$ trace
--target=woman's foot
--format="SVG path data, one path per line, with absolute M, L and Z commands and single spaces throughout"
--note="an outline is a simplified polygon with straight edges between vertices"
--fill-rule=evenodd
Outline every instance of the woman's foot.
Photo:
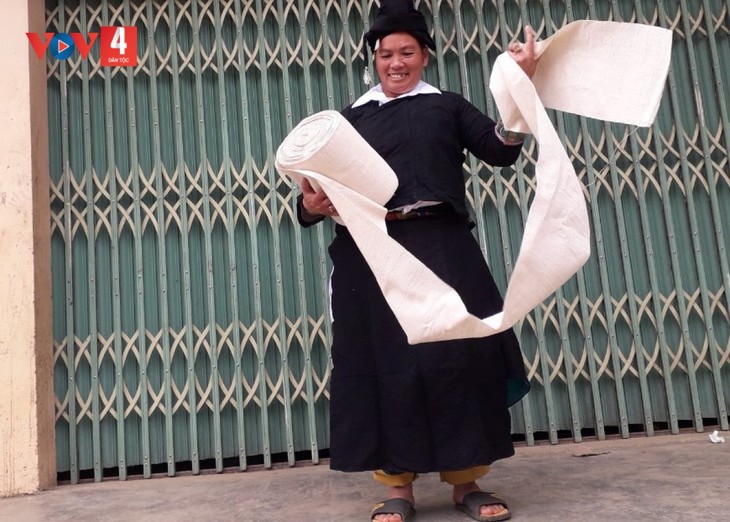
M 469 493 L 476 491 L 481 491 L 480 487 L 478 486 L 476 482 L 471 482 L 465 484 L 455 485 L 453 491 L 453 500 L 455 504 L 462 504 L 465 496 Z M 480 506 L 480 515 L 484 517 L 490 517 L 501 513 L 507 510 L 507 506 L 500 504 L 494 504 L 490 505 L 486 505 Z
M 407 500 L 411 505 L 415 505 L 415 501 L 413 493 L 412 483 L 405 486 L 388 487 L 388 499 L 392 499 L 397 498 Z M 394 514 L 377 514 L 372 518 L 373 522 L 403 522 L 401 515 L 392 513 Z

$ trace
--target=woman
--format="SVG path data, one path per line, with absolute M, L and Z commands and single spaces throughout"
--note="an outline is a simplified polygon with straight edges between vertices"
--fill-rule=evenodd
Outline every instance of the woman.
M 522 397 L 528 388 L 518 342 L 512 330 L 492 337 L 410 345 L 346 227 L 338 225 L 329 252 L 333 262 L 332 289 L 333 332 L 331 394 L 331 468 L 344 471 L 374 470 L 374 479 L 389 488 L 387 497 L 372 510 L 371 519 L 380 522 L 404 522 L 414 515 L 413 483 L 418 473 L 440 471 L 441 479 L 453 486 L 454 505 L 476 520 L 505 520 L 512 516 L 504 500 L 481 490 L 475 481 L 487 473 L 492 462 L 513 455 L 508 407 Z M 373 53 L 380 83 L 341 113 L 394 170 L 400 183 L 388 206 L 386 221 L 389 235 L 405 247 L 459 293 L 471 313 L 484 318 L 501 310 L 502 300 L 473 234 L 465 200 L 464 149 L 493 166 L 513 165 L 521 151 L 522 136 L 507 132 L 456 93 L 442 92 L 420 79 L 429 59 L 428 49 L 436 49 L 423 16 L 408 0 L 383 1 L 377 17 L 364 39 Z M 298 206 L 299 223 L 308 227 L 337 212 L 327 197 L 304 180 Z M 529 77 L 535 72 L 534 37 L 527 27 L 525 46 L 513 43 L 509 51 Z

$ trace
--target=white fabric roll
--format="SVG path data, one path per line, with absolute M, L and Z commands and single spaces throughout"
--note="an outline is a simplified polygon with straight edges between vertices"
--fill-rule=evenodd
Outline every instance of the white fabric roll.
M 397 188 L 397 178 L 387 164 L 337 111 L 325 111 L 306 118 L 288 135 L 277 152 L 276 168 L 299 183 L 306 176 L 318 188 L 326 192 L 372 270 L 385 297 L 412 344 L 442 340 L 488 336 L 511 327 L 557 289 L 581 267 L 590 255 L 589 221 L 582 188 L 541 101 L 542 91 L 535 90 L 537 84 L 552 96 L 551 104 L 581 114 L 630 123 L 648 124 L 654 119 L 668 69 L 671 35 L 667 30 L 633 24 L 582 21 L 572 23 L 538 46 L 547 61 L 540 60 L 535 85 L 505 53 L 496 60 L 490 84 L 502 116 L 512 130 L 530 130 L 539 144 L 540 152 L 536 170 L 536 194 L 529 211 L 519 255 L 506 292 L 503 311 L 487 318 L 478 318 L 469 313 L 458 294 L 413 256 L 387 235 L 384 219 L 386 203 Z M 620 41 L 629 46 L 640 59 L 630 60 L 622 53 L 611 52 Z M 566 52 L 574 45 L 589 48 L 597 52 Z M 602 63 L 590 67 L 585 64 L 592 56 L 601 57 Z M 646 70 L 647 54 L 655 57 L 657 65 Z M 555 55 L 547 54 L 548 42 L 552 42 Z M 606 99 L 619 105 L 606 108 Z M 622 99 L 616 100 L 615 92 L 620 92 Z M 576 85 L 590 88 L 576 89 Z
M 317 173 L 327 173 L 328 177 L 354 192 L 382 206 L 391 198 L 398 185 L 397 177 L 382 157 L 367 144 L 359 134 L 338 112 L 329 110 L 315 114 L 301 121 L 280 146 L 276 156 L 276 165 L 279 170 L 287 169 L 286 173 L 299 183 L 304 176 L 314 180 L 313 186 L 317 191 L 319 186 Z

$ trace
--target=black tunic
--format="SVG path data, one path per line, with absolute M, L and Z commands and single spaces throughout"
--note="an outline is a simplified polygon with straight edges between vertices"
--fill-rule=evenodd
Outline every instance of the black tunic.
M 375 470 L 424 472 L 458 470 L 489 463 L 513 454 L 508 406 L 520 399 L 528 389 L 519 346 L 512 330 L 491 337 L 410 345 L 347 229 L 337 225 L 335 238 L 329 249 L 334 267 L 332 278 L 333 335 L 330 416 L 330 467 L 342 471 Z M 341 113 L 387 162 L 399 178 L 399 187 L 387 207 L 392 209 L 421 200 L 446 202 L 447 212 L 436 216 L 387 222 L 389 235 L 412 253 L 459 293 L 470 312 L 483 318 L 501 310 L 502 300 L 471 229 L 466 205 L 463 166 L 465 149 L 492 165 L 512 165 L 522 147 L 504 145 L 494 134 L 495 123 L 458 94 L 446 92 L 403 97 L 380 106 L 375 101 Z

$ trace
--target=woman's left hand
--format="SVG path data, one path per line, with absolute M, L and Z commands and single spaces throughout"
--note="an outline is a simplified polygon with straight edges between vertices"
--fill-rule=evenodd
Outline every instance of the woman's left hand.
M 537 64 L 535 56 L 535 40 L 534 33 L 531 27 L 527 25 L 524 30 L 525 36 L 525 40 L 524 44 L 519 42 L 514 42 L 509 45 L 508 49 L 508 53 L 517 63 L 523 70 L 530 79 L 535 73 Z

